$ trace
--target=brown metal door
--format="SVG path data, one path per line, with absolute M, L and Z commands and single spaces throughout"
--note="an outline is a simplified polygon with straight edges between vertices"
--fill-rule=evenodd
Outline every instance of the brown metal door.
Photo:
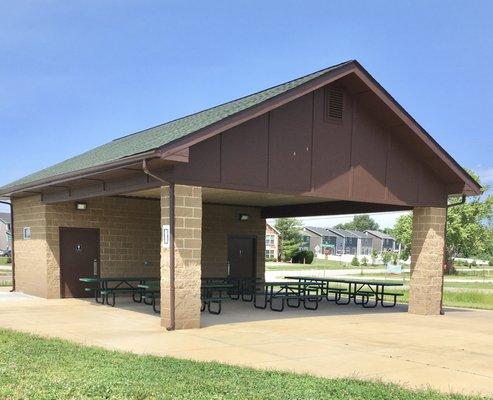
M 249 237 L 230 237 L 228 240 L 228 275 L 231 277 L 238 278 L 255 277 L 255 238 Z
M 88 277 L 100 273 L 94 268 L 99 262 L 100 244 L 99 229 L 75 228 L 60 228 L 60 252 L 61 274 L 61 296 L 65 298 L 75 297 L 76 298 L 89 297 L 93 294 L 84 290 L 87 285 L 79 281 L 79 277 Z

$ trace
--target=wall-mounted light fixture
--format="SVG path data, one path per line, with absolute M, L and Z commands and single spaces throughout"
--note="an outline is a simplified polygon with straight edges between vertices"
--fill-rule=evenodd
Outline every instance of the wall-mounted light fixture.
M 239 220 L 242 221 L 247 221 L 249 219 L 249 215 L 248 214 L 240 213 L 239 216 Z
M 75 209 L 79 211 L 83 211 L 87 209 L 87 203 L 83 202 L 76 202 L 75 205 Z

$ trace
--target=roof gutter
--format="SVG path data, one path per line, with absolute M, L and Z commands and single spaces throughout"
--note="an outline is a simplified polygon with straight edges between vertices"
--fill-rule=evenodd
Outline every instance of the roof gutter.
M 146 159 L 161 157 L 161 153 L 157 150 L 154 150 L 115 160 L 95 166 L 71 172 L 60 174 L 47 178 L 41 179 L 25 184 L 21 184 L 4 189 L 4 191 L 0 191 L 0 195 L 5 196 L 11 196 L 13 193 L 36 189 L 46 186 L 63 183 L 73 179 L 88 177 L 102 172 L 106 172 L 134 164 Z
M 0 200 L 0 203 L 8 205 L 10 207 L 11 221 L 10 220 L 11 228 L 11 249 L 12 271 L 12 287 L 11 292 L 14 292 L 16 287 L 15 282 L 15 268 L 14 247 L 14 219 L 13 206 L 11 202 L 4 201 Z
M 175 330 L 176 323 L 175 316 L 175 184 L 166 181 L 151 171 L 149 169 L 145 158 L 142 162 L 142 168 L 145 174 L 169 186 L 169 232 L 170 230 L 169 239 L 169 322 L 166 328 L 169 332 Z

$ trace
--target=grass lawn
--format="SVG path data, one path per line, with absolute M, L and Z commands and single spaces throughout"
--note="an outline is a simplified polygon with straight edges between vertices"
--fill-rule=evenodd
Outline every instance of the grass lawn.
M 266 270 L 274 271 L 281 270 L 288 270 L 297 271 L 306 269 L 315 270 L 321 270 L 328 269 L 326 270 L 337 269 L 361 269 L 361 266 L 353 266 L 349 263 L 342 262 L 338 261 L 318 259 L 314 259 L 312 264 L 297 264 L 278 262 L 266 262 Z M 363 267 L 364 269 L 375 268 L 382 268 L 384 265 L 379 265 L 373 266 L 370 265 Z
M 430 391 L 410 391 L 395 385 L 344 379 L 331 380 L 287 373 L 260 371 L 211 363 L 196 362 L 150 356 L 141 356 L 76 345 L 65 341 L 43 338 L 0 329 L 0 398 L 5 399 L 204 399 L 270 399 L 274 398 L 291 399 L 372 399 L 376 400 L 391 399 L 472 399 L 473 397 L 440 394 Z
M 8 257 L 0 257 L 0 265 L 7 265 Z

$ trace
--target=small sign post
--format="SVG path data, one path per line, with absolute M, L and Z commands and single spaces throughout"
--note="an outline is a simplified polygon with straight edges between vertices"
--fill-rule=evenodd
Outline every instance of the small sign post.
M 163 225 L 162 228 L 162 244 L 163 248 L 169 249 L 170 247 L 170 225 Z

